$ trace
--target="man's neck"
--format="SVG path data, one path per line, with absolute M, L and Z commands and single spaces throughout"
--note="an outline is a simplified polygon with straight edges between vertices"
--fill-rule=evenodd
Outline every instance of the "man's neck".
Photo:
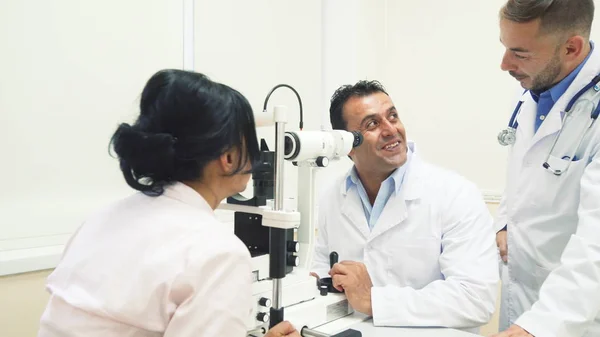
M 373 172 L 366 172 L 360 173 L 357 168 L 356 172 L 366 192 L 370 202 L 372 206 L 373 205 L 377 196 L 382 183 L 385 180 L 395 171 L 393 170 L 387 173 Z

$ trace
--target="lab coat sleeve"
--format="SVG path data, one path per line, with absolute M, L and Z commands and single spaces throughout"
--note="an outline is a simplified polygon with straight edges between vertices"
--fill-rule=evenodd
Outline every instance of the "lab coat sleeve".
M 497 287 L 499 280 L 495 242 L 492 226 L 492 218 L 477 188 L 469 184 L 468 188 L 464 188 L 456 195 L 441 197 L 447 200 L 442 210 L 443 232 L 441 244 L 442 248 L 439 263 L 444 279 L 434 281 L 420 289 L 390 285 L 382 287 L 373 287 L 371 297 L 374 325 L 379 326 L 440 326 L 452 328 L 473 328 L 487 323 L 495 310 Z
M 588 326 L 600 311 L 600 159 L 598 155 L 586 168 L 581 180 L 580 202 L 578 210 L 578 224 L 576 233 L 572 235 L 562 254 L 560 265 L 550 273 L 541 287 L 538 301 L 534 303 L 531 309 L 520 316 L 515 323 L 535 336 L 540 337 L 547 336 L 568 337 L 582 336 Z
M 327 228 L 326 215 L 326 211 L 322 207 L 319 212 L 318 219 L 318 223 L 317 236 L 314 251 L 314 256 L 312 264 L 311 271 L 317 274 L 321 278 L 326 277 L 330 277 L 329 273 L 330 269 L 329 260 L 329 249 Z
M 215 253 L 208 259 L 204 256 L 195 256 L 191 253 L 189 264 L 193 265 L 198 260 L 203 261 L 201 266 L 194 272 L 187 273 L 179 278 L 173 286 L 174 290 L 170 295 L 170 300 L 177 302 L 181 301 L 171 319 L 164 333 L 163 337 L 205 337 L 224 336 L 241 337 L 246 336 L 247 329 L 245 323 L 250 314 L 252 288 L 250 255 L 240 242 L 241 249 L 231 250 L 231 245 L 224 244 L 222 250 Z M 193 295 L 184 297 L 184 293 L 191 291 Z

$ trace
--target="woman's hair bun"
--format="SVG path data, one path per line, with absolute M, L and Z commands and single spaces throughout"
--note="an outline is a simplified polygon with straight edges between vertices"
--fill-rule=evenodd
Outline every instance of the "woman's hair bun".
M 125 175 L 125 178 L 130 185 L 138 187 L 137 189 L 144 192 L 151 192 L 162 193 L 163 186 L 170 182 L 175 170 L 175 147 L 176 139 L 171 134 L 163 133 L 152 133 L 138 129 L 136 126 L 132 126 L 126 123 L 121 123 L 112 137 L 112 142 L 115 152 L 119 159 L 121 168 Z M 125 174 L 128 172 L 132 174 Z

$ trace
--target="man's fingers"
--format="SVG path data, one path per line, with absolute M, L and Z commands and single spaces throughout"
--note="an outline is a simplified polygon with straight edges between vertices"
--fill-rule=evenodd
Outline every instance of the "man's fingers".
M 522 328 L 516 325 L 513 325 L 508 329 L 500 333 L 489 336 L 491 337 L 535 337 Z
M 337 264 L 334 264 L 329 273 L 329 275 L 333 277 L 335 275 L 347 275 L 349 272 L 349 267 L 346 265 L 339 263 L 335 263 Z
M 506 241 L 502 242 L 501 242 L 499 246 L 500 254 L 501 257 L 504 262 L 507 262 L 508 257 L 507 246 Z
M 314 272 L 310 272 L 310 276 L 312 276 L 318 279 L 320 279 L 320 277 Z
M 508 328 L 510 329 L 503 331 L 496 334 L 491 335 L 490 337 L 509 337 L 513 335 L 514 331 L 512 328 Z
M 358 265 L 362 264 L 359 262 L 348 260 L 344 260 L 338 263 L 340 263 L 340 264 L 348 266 L 354 265 Z
M 295 329 L 290 322 L 286 321 L 283 321 L 278 324 L 274 326 L 269 330 L 265 336 L 266 337 L 276 337 L 287 336 L 294 333 L 296 331 Z
M 344 291 L 344 287 L 343 285 L 346 278 L 346 276 L 345 275 L 335 274 L 332 277 L 332 281 L 333 285 L 338 291 L 342 292 Z
M 506 263 L 508 258 L 507 236 L 507 231 L 503 229 L 503 231 L 498 232 L 496 236 L 497 245 L 499 249 L 502 260 Z

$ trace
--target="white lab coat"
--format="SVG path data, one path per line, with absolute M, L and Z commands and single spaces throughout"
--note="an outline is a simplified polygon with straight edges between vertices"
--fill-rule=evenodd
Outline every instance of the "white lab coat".
M 506 188 L 498 212 L 494 229 L 499 230 L 508 223 L 508 265 L 502 268 L 503 291 L 500 328 L 504 329 L 514 322 L 537 337 L 554 336 L 561 337 L 600 336 L 600 202 L 600 130 L 597 123 L 588 133 L 577 153 L 578 161 L 572 162 L 567 171 L 558 177 L 544 169 L 542 165 L 562 124 L 561 113 L 570 99 L 600 72 L 600 50 L 596 48 L 569 88 L 556 103 L 535 135 L 533 129 L 537 106 L 529 94 L 525 94 L 516 135 L 516 143 L 510 148 Z M 589 114 L 585 112 L 580 118 L 590 119 Z M 566 133 L 563 137 L 578 138 Z
M 420 160 L 417 153 L 413 153 L 399 195 L 392 194 L 376 224 L 370 232 L 359 195 L 353 186 L 346 194 L 345 176 L 338 180 L 324 196 L 319 206 L 318 235 L 315 251 L 313 270 L 321 277 L 327 277 L 329 269 L 329 252 L 336 251 L 339 255 L 339 260 L 353 260 L 365 263 L 373 283 L 372 296 L 373 321 L 376 326 L 440 326 L 456 328 L 475 328 L 487 323 L 495 310 L 496 291 L 499 280 L 495 243 L 491 216 L 477 187 L 458 175 L 425 163 Z
M 158 197 L 149 197 L 139 193 L 118 202 L 94 215 L 82 225 L 70 241 L 58 266 L 48 278 L 47 288 L 52 293 L 42 319 L 38 337 L 129 337 L 246 336 L 245 321 L 251 311 L 251 263 L 249 251 L 230 229 L 220 224 L 206 201 L 196 192 L 184 184 L 176 183 Z

